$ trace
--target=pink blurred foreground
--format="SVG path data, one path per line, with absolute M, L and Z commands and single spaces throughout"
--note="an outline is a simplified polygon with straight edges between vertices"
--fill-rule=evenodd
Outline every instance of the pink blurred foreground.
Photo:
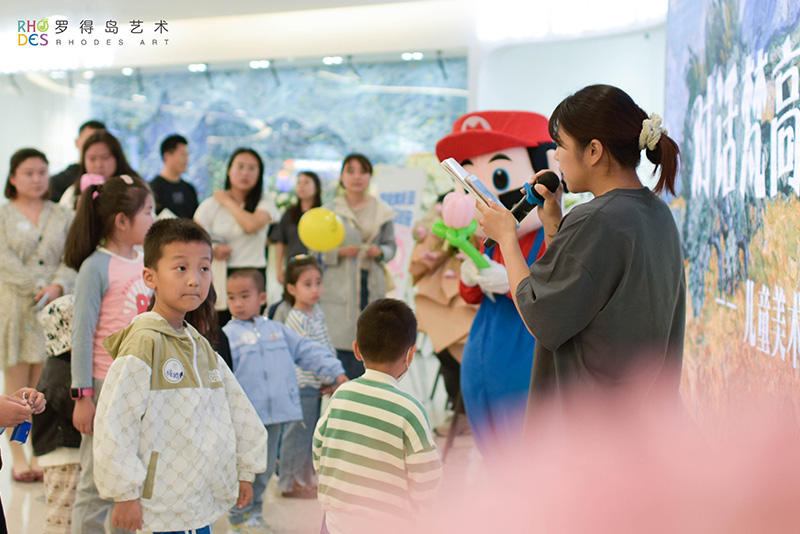
M 494 455 L 484 459 L 484 469 L 467 484 L 448 484 L 448 467 L 445 463 L 443 491 L 435 510 L 416 518 L 417 527 L 393 529 L 383 524 L 380 532 L 496 534 L 505 533 L 709 533 L 800 532 L 800 439 L 796 414 L 763 400 L 749 399 L 726 421 L 716 426 L 714 436 L 705 435 L 675 402 L 676 394 L 654 395 L 652 391 L 646 404 L 631 402 L 630 395 L 590 396 L 557 407 L 541 408 L 535 423 L 529 425 L 526 440 L 518 438 L 497 444 Z

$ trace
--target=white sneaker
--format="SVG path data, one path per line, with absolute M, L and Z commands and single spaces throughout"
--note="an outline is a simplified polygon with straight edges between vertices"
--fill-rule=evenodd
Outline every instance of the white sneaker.
M 265 521 L 260 513 L 256 513 L 258 514 L 253 514 L 246 518 L 245 525 L 250 529 L 247 534 L 272 534 L 272 530 Z

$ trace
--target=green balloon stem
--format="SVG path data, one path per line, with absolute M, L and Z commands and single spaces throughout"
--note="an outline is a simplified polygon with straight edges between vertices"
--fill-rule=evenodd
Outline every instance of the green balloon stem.
M 476 265 L 480 269 L 488 268 L 489 264 L 485 257 L 476 249 L 469 239 L 472 234 L 477 230 L 477 222 L 473 219 L 467 227 L 461 228 L 455 228 L 447 226 L 440 220 L 435 222 L 432 227 L 434 235 L 449 242 L 453 246 L 465 253 Z

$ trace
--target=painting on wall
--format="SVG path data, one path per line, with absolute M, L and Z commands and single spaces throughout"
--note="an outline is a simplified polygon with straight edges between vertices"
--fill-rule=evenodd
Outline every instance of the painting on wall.
M 715 415 L 765 393 L 800 414 L 800 160 L 800 3 L 784 0 L 671 0 L 667 28 L 667 84 L 666 119 L 668 130 L 682 148 L 682 162 L 677 206 L 683 235 L 690 292 L 684 370 L 683 397 L 692 413 L 710 426 Z
M 178 133 L 189 139 L 190 159 L 185 178 L 196 186 L 202 199 L 223 184 L 229 155 L 239 146 L 254 148 L 265 162 L 265 182 L 275 194 L 291 190 L 296 172 L 314 169 L 326 182 L 326 196 L 332 195 L 343 156 L 354 151 L 367 155 L 374 164 L 405 165 L 410 155 L 433 152 L 436 142 L 467 109 L 467 67 L 465 58 L 450 58 L 440 61 L 385 62 L 251 69 L 210 70 L 206 72 L 172 71 L 134 73 L 130 76 L 98 74 L 92 82 L 92 115 L 102 121 L 118 136 L 134 168 L 149 180 L 161 171 L 160 142 L 169 134 Z

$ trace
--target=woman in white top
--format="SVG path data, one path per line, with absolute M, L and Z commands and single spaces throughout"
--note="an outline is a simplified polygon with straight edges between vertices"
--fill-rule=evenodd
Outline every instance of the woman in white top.
M 113 176 L 126 175 L 139 177 L 129 164 L 119 141 L 112 134 L 105 130 L 98 130 L 88 137 L 82 148 L 81 154 L 79 175 L 91 174 L 100 176 L 104 181 Z M 59 201 L 60 205 L 74 212 L 81 193 L 81 182 L 79 178 L 75 184 L 66 190 Z
M 247 148 L 238 148 L 232 155 L 229 161 L 224 190 L 215 190 L 213 196 L 203 201 L 195 212 L 194 219 L 210 233 L 214 242 L 214 259 L 226 261 L 228 272 L 236 269 L 247 268 L 257 268 L 266 277 L 266 248 L 267 226 L 277 216 L 277 209 L 269 194 L 263 194 L 263 178 L 264 166 L 261 158 L 254 150 Z M 224 324 L 230 316 L 225 313 L 220 313 L 220 324 Z

